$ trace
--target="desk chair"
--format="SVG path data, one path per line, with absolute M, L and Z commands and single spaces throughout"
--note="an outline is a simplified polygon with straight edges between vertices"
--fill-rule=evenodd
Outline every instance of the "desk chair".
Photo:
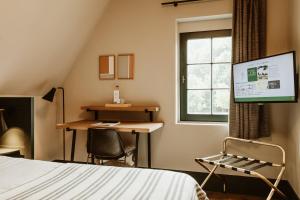
M 103 160 L 116 161 L 120 159 L 120 158 L 124 158 L 124 164 L 126 164 L 126 157 L 132 155 L 136 148 L 133 146 L 126 146 L 124 145 L 120 136 L 119 133 L 112 129 L 94 128 L 89 128 L 88 130 L 87 147 L 87 151 L 88 155 L 87 160 L 88 163 L 90 158 L 94 159 L 95 158 L 100 160 L 102 165 L 103 164 Z M 116 164 L 119 166 L 123 166 L 124 165 Z

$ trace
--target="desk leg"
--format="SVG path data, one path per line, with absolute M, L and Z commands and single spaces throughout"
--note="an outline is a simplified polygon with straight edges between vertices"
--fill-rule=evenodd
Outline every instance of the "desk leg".
M 149 113 L 149 118 L 150 122 L 153 122 L 153 112 L 151 110 Z
M 72 140 L 71 153 L 71 162 L 75 161 L 74 160 L 75 147 L 76 141 L 76 130 L 73 130 Z
M 147 138 L 148 142 L 147 140 L 148 148 L 148 168 L 151 168 L 151 134 L 149 133 L 147 134 Z
M 132 133 L 136 135 L 136 143 L 135 158 L 135 167 L 138 167 L 138 160 L 139 146 L 139 133 L 134 131 Z
M 98 120 L 99 114 L 98 116 L 98 111 L 94 111 L 94 119 L 97 120 Z M 93 154 L 91 160 L 92 164 L 95 164 L 95 158 Z M 103 161 L 102 160 L 102 162 L 103 162 Z
M 65 139 L 66 131 L 67 130 L 63 129 L 63 160 L 66 161 L 66 156 L 65 158 L 66 152 L 65 154 L 66 150 L 66 146 L 65 143 L 66 145 Z

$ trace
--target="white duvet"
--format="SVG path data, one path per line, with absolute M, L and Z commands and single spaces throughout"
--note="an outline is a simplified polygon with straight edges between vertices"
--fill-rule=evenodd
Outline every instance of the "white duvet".
M 205 194 L 193 178 L 185 174 L 170 171 L 134 168 L 126 168 L 103 166 L 58 163 L 7 157 L 0 156 L 0 200 L 35 200 L 39 199 L 44 200 L 58 199 L 65 200 L 72 199 L 77 200 L 86 199 L 129 200 L 133 199 L 174 200 L 194 200 L 192 199 L 206 200 L 207 198 Z

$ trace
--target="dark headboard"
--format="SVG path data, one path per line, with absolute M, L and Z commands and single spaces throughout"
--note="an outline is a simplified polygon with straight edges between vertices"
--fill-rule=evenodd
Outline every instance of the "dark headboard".
M 34 148 L 33 150 L 34 144 L 33 146 L 34 136 L 34 101 L 33 97 L 0 97 L 0 108 L 1 108 L 5 109 L 4 113 L 4 117 L 8 128 L 16 127 L 21 128 L 24 132 L 30 136 L 31 144 L 31 150 L 32 158 L 33 158 Z

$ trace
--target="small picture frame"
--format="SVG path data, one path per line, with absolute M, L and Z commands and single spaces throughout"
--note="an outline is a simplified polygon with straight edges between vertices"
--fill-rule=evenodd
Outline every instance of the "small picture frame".
M 130 53 L 126 54 L 120 54 L 118 55 L 117 66 L 117 77 L 119 80 L 122 79 L 133 80 L 134 78 L 134 70 L 135 58 L 134 54 Z
M 102 55 L 100 56 L 99 57 L 99 79 L 102 80 L 114 80 L 115 78 L 116 71 L 115 66 L 115 55 Z

